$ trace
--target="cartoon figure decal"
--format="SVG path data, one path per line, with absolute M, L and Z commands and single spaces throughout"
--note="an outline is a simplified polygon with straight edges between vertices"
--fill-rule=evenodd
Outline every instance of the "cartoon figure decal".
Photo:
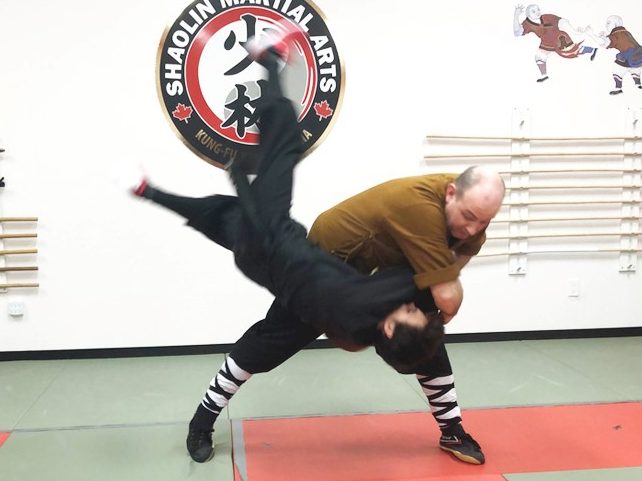
M 537 82 L 543 82 L 548 79 L 547 61 L 552 51 L 560 56 L 568 59 L 577 57 L 581 55 L 590 54 L 590 59 L 594 60 L 597 48 L 582 45 L 585 37 L 583 28 L 574 29 L 568 20 L 553 14 L 542 14 L 538 5 L 532 4 L 524 8 L 521 4 L 515 7 L 513 27 L 514 34 L 516 38 L 533 32 L 540 40 L 540 44 L 535 56 L 535 61 L 540 73 Z M 519 19 L 524 12 L 526 17 L 521 23 Z
M 642 48 L 633 36 L 623 25 L 623 20 L 620 16 L 614 15 L 607 17 L 605 30 L 596 35 L 590 27 L 587 30 L 587 34 L 593 38 L 596 43 L 605 48 L 609 48 L 616 49 L 618 52 L 615 58 L 615 65 L 612 74 L 615 85 L 615 89 L 610 91 L 610 95 L 617 95 L 622 93 L 623 77 L 627 72 L 631 75 L 635 85 L 638 89 L 642 89 L 641 79 L 640 79 L 642 67 Z

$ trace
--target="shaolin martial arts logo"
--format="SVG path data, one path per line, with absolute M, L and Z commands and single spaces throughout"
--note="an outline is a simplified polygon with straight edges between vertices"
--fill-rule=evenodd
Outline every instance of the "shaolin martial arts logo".
M 196 153 L 211 164 L 222 167 L 232 161 L 237 162 L 248 172 L 255 171 L 259 133 L 255 108 L 265 85 L 266 69 L 250 59 L 243 45 L 252 36 L 273 35 L 281 26 L 279 22 L 287 19 L 309 34 L 297 36 L 294 45 L 290 46 L 290 60 L 281 77 L 285 94 L 294 102 L 306 153 L 316 147 L 328 132 L 341 103 L 343 70 L 334 41 L 318 8 L 309 1 L 293 0 L 199 0 L 191 3 L 165 32 L 159 48 L 157 74 L 159 95 L 168 118 L 186 144 Z

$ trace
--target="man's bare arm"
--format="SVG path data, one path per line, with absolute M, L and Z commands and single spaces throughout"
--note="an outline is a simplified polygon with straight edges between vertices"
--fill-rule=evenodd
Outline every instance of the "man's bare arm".
M 441 313 L 445 324 L 448 322 L 457 314 L 463 300 L 463 290 L 459 279 L 455 279 L 457 280 L 436 284 L 430 287 L 433 298 L 437 307 Z
M 463 300 L 463 289 L 458 278 L 457 280 L 434 285 L 430 287 L 432 295 L 436 305 L 440 311 L 445 323 L 449 322 L 457 313 Z M 455 262 L 460 270 L 469 262 L 472 256 L 461 255 L 457 255 Z

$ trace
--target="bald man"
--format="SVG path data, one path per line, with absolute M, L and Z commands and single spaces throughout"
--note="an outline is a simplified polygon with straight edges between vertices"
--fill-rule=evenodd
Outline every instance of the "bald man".
M 374 187 L 339 204 L 319 216 L 310 230 L 310 238 L 323 248 L 364 272 L 370 272 L 377 268 L 407 264 L 411 265 L 416 273 L 415 282 L 421 290 L 430 287 L 432 295 L 446 322 L 456 315 L 463 299 L 463 292 L 457 274 L 479 250 L 485 239 L 485 229 L 500 208 L 505 189 L 503 181 L 497 173 L 487 168 L 475 166 L 467 169 L 461 174 L 438 174 L 396 179 Z
M 607 17 L 605 31 L 596 34 L 589 28 L 586 33 L 603 47 L 615 49 L 618 51 L 614 61 L 615 65 L 612 74 L 615 86 L 615 88 L 608 93 L 611 95 L 618 95 L 623 93 L 623 77 L 628 72 L 631 76 L 634 82 L 635 87 L 642 89 L 641 75 L 642 71 L 642 47 L 629 31 L 624 26 L 623 18 L 615 14 Z
M 348 199 L 320 215 L 311 228 L 309 238 L 323 249 L 364 273 L 395 266 L 410 266 L 414 273 L 413 279 L 417 288 L 430 293 L 446 323 L 457 314 L 463 299 L 463 292 L 458 273 L 480 249 L 485 240 L 485 229 L 500 208 L 504 193 L 504 183 L 497 173 L 481 167 L 472 167 L 459 174 L 435 174 L 392 180 Z M 210 459 L 213 453 L 212 431 L 219 414 L 242 385 L 255 374 L 272 370 L 317 338 L 320 333 L 278 302 L 274 302 L 263 320 L 256 323 L 235 343 L 217 375 L 213 378 L 189 425 L 187 447 L 193 459 L 200 462 Z M 430 404 L 431 411 L 441 430 L 440 447 L 465 463 L 483 464 L 485 459 L 479 444 L 463 428 L 454 385 L 454 378 L 445 346 L 441 343 L 434 358 L 414 371 Z M 354 351 L 358 346 L 350 345 L 344 346 Z
M 458 273 L 480 249 L 485 240 L 485 229 L 501 207 L 505 191 L 504 183 L 498 173 L 483 167 L 471 167 L 458 176 L 454 174 L 438 174 L 396 179 L 374 187 L 339 204 L 319 216 L 310 230 L 310 238 L 327 251 L 339 257 L 362 272 L 399 265 L 409 265 L 415 272 L 414 281 L 419 290 L 429 290 L 445 321 L 451 320 L 457 313 L 463 301 L 463 292 Z M 441 430 L 440 447 L 456 456 L 459 460 L 473 464 L 483 464 L 485 460 L 481 447 L 463 428 L 454 385 L 454 378 L 446 349 L 443 343 L 431 361 L 415 372 L 431 407 L 431 411 Z

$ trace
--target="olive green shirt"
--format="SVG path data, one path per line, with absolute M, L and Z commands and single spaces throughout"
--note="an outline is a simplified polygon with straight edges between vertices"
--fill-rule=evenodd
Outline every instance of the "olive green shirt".
M 485 240 L 485 233 L 481 232 L 466 241 L 455 240 L 448 232 L 445 213 L 445 198 L 447 185 L 455 180 L 458 174 L 434 174 L 392 180 L 374 187 L 344 201 L 323 213 L 317 218 L 310 231 L 309 238 L 323 249 L 344 260 L 362 272 L 368 273 L 378 268 L 409 264 L 416 273 L 414 279 L 418 289 L 425 289 L 436 284 L 456 280 L 460 269 L 455 262 L 457 255 L 472 256 L 478 253 Z

